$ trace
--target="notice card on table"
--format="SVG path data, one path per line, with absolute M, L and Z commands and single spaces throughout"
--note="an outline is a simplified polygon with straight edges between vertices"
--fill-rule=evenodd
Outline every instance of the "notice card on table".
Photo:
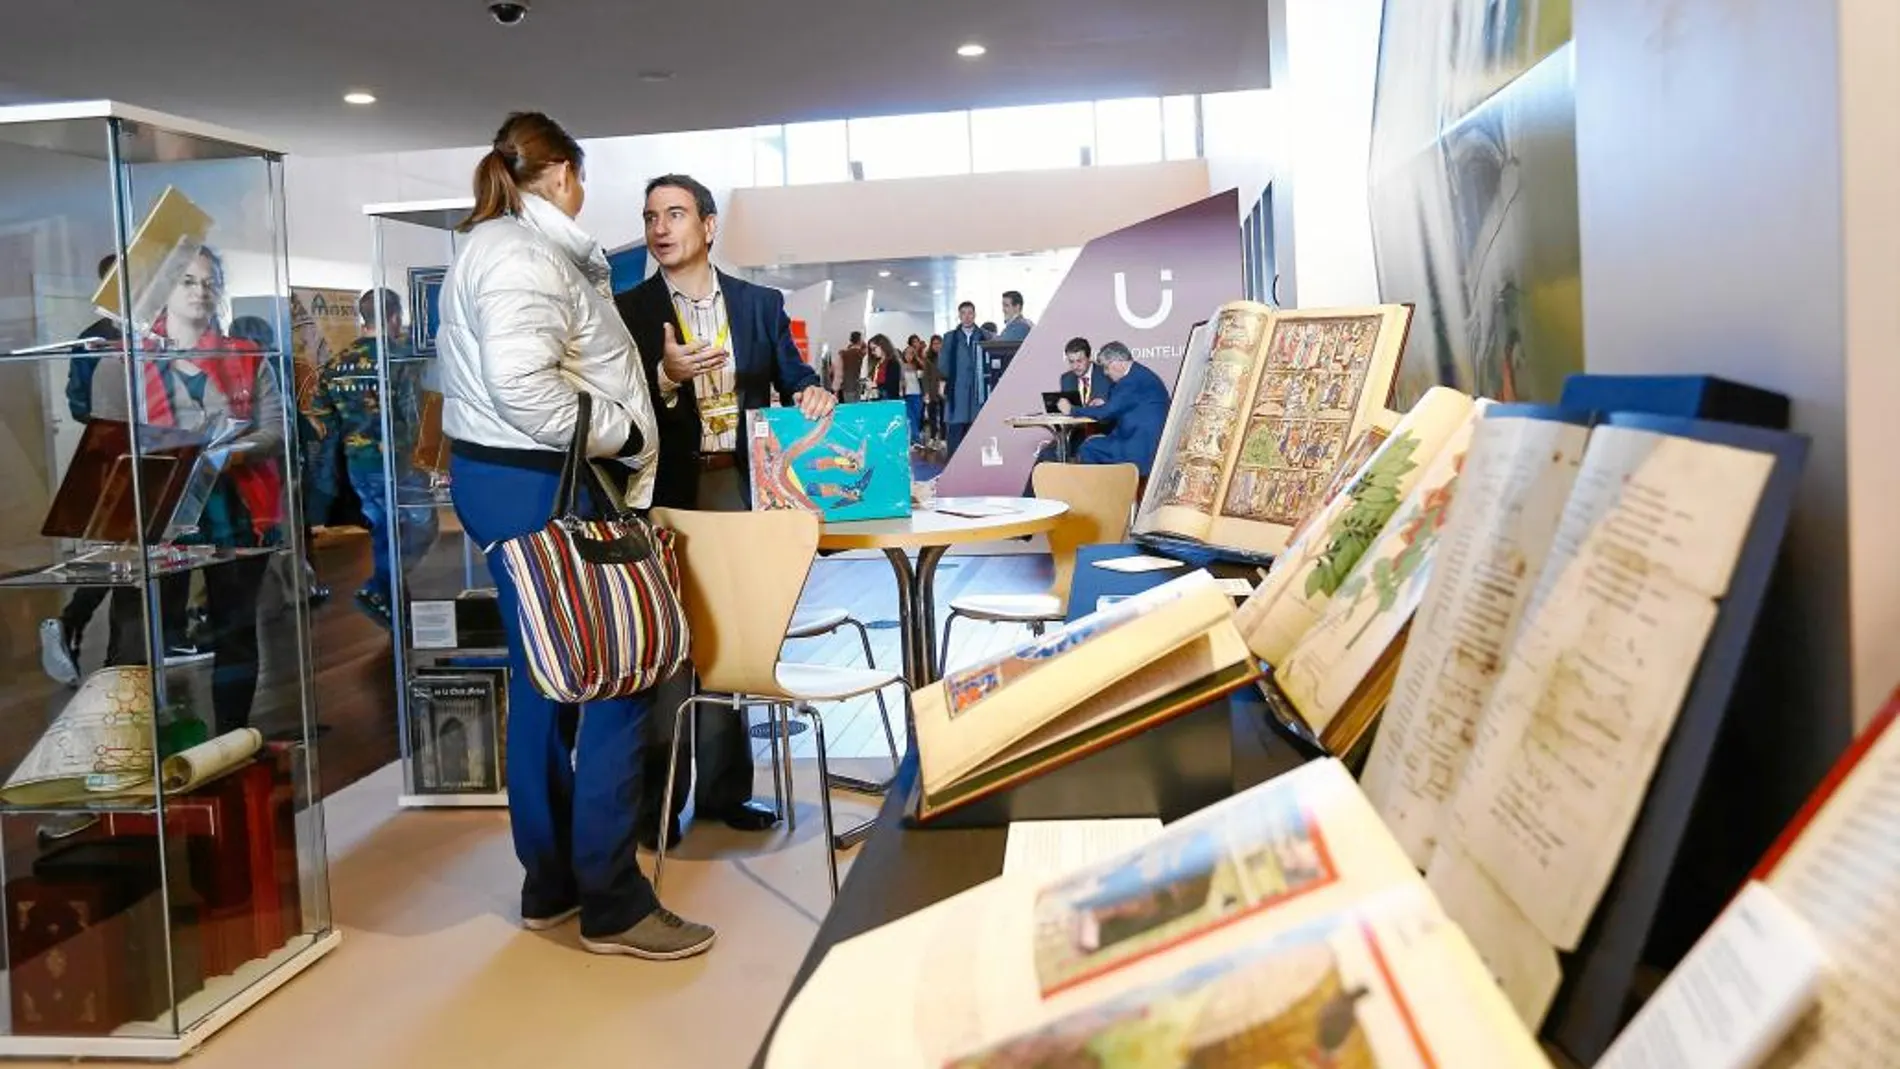
M 1184 566 L 1182 562 L 1166 558 L 1140 554 L 1131 556 L 1095 561 L 1094 566 L 1101 569 L 1126 574 L 1136 574 L 1156 571 L 1177 569 Z

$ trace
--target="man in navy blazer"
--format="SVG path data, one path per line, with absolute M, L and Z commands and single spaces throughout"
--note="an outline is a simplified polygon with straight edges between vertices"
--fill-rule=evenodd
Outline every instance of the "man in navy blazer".
M 1109 464 L 1133 463 L 1144 477 L 1149 475 L 1167 419 L 1170 401 L 1168 388 L 1154 372 L 1134 361 L 1131 351 L 1118 341 L 1104 345 L 1100 353 L 1104 369 L 1113 386 L 1108 398 L 1074 410 L 1096 419 L 1109 430 L 1084 442 L 1077 457 L 1083 463 Z M 1072 410 L 1066 398 L 1059 405 L 1065 413 Z
M 745 511 L 750 501 L 748 452 L 744 447 L 748 413 L 769 406 L 774 392 L 815 419 L 831 411 L 836 402 L 795 346 L 781 293 L 715 271 L 708 260 L 718 224 L 716 203 L 707 187 L 687 175 L 666 175 L 648 183 L 644 213 L 647 247 L 660 270 L 617 298 L 617 306 L 636 343 L 658 419 L 660 443 L 653 506 L 720 511 Z M 775 811 L 752 802 L 751 743 L 739 713 L 700 705 L 698 719 L 696 817 L 722 820 L 739 830 L 762 831 L 776 823 Z M 690 693 L 690 669 L 660 685 L 650 718 L 639 821 L 643 841 L 656 842 L 674 712 Z M 675 838 L 686 792 L 677 790 L 667 834 Z

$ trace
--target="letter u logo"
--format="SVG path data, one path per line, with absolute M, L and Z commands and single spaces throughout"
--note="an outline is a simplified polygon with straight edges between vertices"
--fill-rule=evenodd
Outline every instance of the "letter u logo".
M 1174 290 L 1168 285 L 1173 279 L 1172 271 L 1163 269 L 1158 274 L 1162 284 L 1159 310 L 1148 316 L 1136 315 L 1129 306 L 1127 272 L 1116 272 L 1114 279 L 1116 309 L 1122 320 L 1131 327 L 1138 330 L 1148 330 L 1159 326 L 1169 318 L 1173 309 Z

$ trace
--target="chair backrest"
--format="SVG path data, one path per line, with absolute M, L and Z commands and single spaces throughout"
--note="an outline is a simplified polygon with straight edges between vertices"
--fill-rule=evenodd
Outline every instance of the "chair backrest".
M 779 696 L 775 665 L 818 546 L 820 518 L 803 511 L 718 512 L 655 509 L 652 522 L 677 532 L 685 610 L 691 627 L 692 658 L 704 691 Z
M 1032 486 L 1037 497 L 1065 502 L 1069 509 L 1047 535 L 1054 560 L 1054 579 L 1049 592 L 1062 601 L 1066 610 L 1074 573 L 1077 549 L 1082 545 L 1120 542 L 1126 537 L 1136 497 L 1139 472 L 1133 464 L 1096 465 L 1043 463 L 1036 466 L 1032 474 Z

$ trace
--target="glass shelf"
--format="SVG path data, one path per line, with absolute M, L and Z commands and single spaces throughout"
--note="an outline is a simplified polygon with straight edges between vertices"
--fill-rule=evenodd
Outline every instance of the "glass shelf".
M 44 568 L 0 575 L 0 589 L 64 589 L 81 587 L 140 588 L 151 579 L 198 571 L 244 559 L 273 557 L 288 552 L 285 546 L 225 551 L 217 555 L 164 563 L 144 569 L 108 572 L 85 569 L 73 570 L 71 561 Z

